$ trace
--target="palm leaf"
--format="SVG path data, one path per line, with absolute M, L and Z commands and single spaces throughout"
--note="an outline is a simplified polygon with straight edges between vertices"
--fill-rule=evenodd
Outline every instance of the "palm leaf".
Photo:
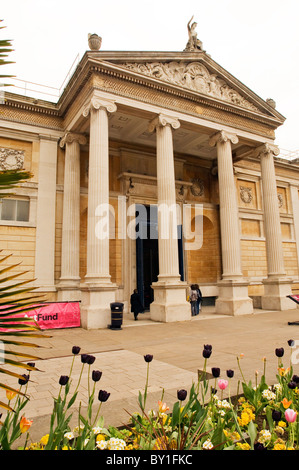
M 18 268 L 19 264 L 13 263 L 9 264 L 8 260 L 11 255 L 7 255 L 0 259 L 0 301 L 0 338 L 2 345 L 6 346 L 0 370 L 0 374 L 12 376 L 16 378 L 21 375 L 8 369 L 4 366 L 11 366 L 19 368 L 25 368 L 28 370 L 37 370 L 36 368 L 25 363 L 19 360 L 12 360 L 7 356 L 18 358 L 40 359 L 23 351 L 18 352 L 13 349 L 15 347 L 26 348 L 40 346 L 27 342 L 27 338 L 43 338 L 45 336 L 37 332 L 40 328 L 34 319 L 23 315 L 35 309 L 42 302 L 42 297 L 35 294 L 35 287 L 31 287 L 32 280 L 25 280 L 20 277 L 28 272 L 13 272 Z M 28 171 L 16 170 L 0 172 L 0 199 L 12 194 L 15 186 L 31 178 L 32 174 Z M 12 62 L 6 59 L 9 53 L 13 50 L 11 40 L 5 39 L 0 39 L 0 65 L 5 65 Z M 9 411 L 13 410 L 6 404 L 0 401 L 0 407 L 4 408 Z M 4 388 L 9 389 L 9 387 L 0 383 L 0 388 Z M 1 77 L 9 77 L 12 75 L 1 75 Z M 4 26 L 0 25 L 1 30 Z M 21 278 L 19 281 L 14 279 Z
M 17 184 L 21 182 L 30 179 L 32 176 L 31 172 L 26 171 L 14 170 L 10 170 L 8 171 L 4 171 L 0 172 L 1 183 L 0 184 L 0 197 L 5 197 L 10 196 L 14 193 L 9 192 L 9 193 L 2 191 L 10 190 L 16 187 Z
M 0 407 L 7 410 L 8 411 L 12 412 L 14 411 L 10 406 L 5 403 L 1 401 L 0 402 Z M 3 425 L 2 421 L 1 424 L 2 425 Z M 16 390 L 11 390 L 14 391 Z

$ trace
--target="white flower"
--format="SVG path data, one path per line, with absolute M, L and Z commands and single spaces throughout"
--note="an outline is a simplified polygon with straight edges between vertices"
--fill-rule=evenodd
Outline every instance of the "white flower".
M 203 444 L 203 449 L 207 450 L 211 450 L 214 447 L 210 439 L 207 439 Z
M 102 428 L 100 427 L 93 427 L 92 430 L 95 435 L 100 434 L 102 432 Z
M 80 431 L 84 429 L 84 425 L 81 424 L 80 427 L 78 426 L 75 427 L 73 431 L 75 436 L 78 435 L 79 435 L 79 431 Z
M 124 450 L 126 446 L 126 442 L 124 440 L 117 438 L 110 438 L 108 442 L 107 440 L 107 448 L 110 450 Z
M 259 434 L 258 442 L 262 443 L 266 443 L 266 442 L 270 441 L 271 437 L 271 434 L 269 430 L 261 430 Z
M 283 435 L 285 431 L 283 427 L 282 429 L 282 427 L 277 425 L 274 429 L 275 432 L 280 435 Z
M 68 432 L 64 434 L 64 437 L 68 439 L 69 440 L 75 439 L 73 438 L 75 437 L 73 432 Z
M 276 396 L 275 393 L 270 390 L 264 390 L 262 393 L 263 398 L 266 398 L 268 400 L 275 400 Z
M 101 440 L 96 443 L 96 447 L 101 450 L 103 450 L 107 449 L 107 441 L 103 440 Z

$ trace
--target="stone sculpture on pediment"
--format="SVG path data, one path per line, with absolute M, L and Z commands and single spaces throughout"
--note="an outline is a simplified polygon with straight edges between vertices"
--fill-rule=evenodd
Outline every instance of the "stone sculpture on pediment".
M 197 24 L 196 22 L 191 23 L 193 19 L 193 15 L 192 17 L 188 23 L 187 26 L 188 33 L 189 39 L 185 48 L 184 51 L 188 52 L 197 51 L 202 51 L 202 42 L 198 39 L 196 30 Z
M 208 69 L 200 62 L 171 61 L 169 62 L 124 63 L 122 66 L 134 72 L 140 73 L 169 83 L 225 101 L 254 111 L 259 111 L 256 107 L 232 88 L 221 78 L 214 74 L 210 73 Z

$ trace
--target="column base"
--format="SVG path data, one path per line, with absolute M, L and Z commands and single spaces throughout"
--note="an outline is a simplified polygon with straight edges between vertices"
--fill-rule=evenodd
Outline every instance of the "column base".
M 86 284 L 81 285 L 81 327 L 87 329 L 100 329 L 107 328 L 111 321 L 111 314 L 110 303 L 115 302 L 117 286 L 111 283 L 101 284 L 94 284 L 90 285 Z
M 191 319 L 191 308 L 189 303 L 186 299 L 186 294 L 187 284 L 181 281 L 176 282 L 159 281 L 151 285 L 154 290 L 154 301 L 150 306 L 150 314 L 151 320 L 161 322 L 169 322 L 186 321 Z
M 264 289 L 264 294 L 262 297 L 262 309 L 269 310 L 285 310 L 294 309 L 294 302 L 290 299 L 286 297 L 292 294 L 291 285 L 293 283 L 293 279 L 281 277 L 279 278 L 273 278 L 268 278 L 263 281 Z
M 61 277 L 59 284 L 56 286 L 57 290 L 57 299 L 59 302 L 80 301 L 81 301 L 80 278 L 72 279 L 62 279 Z
M 251 314 L 253 313 L 253 304 L 252 300 L 248 295 L 248 283 L 244 281 L 230 280 L 223 280 L 218 283 L 219 292 L 219 296 L 216 300 L 216 313 L 219 314 L 229 315 L 233 316 Z

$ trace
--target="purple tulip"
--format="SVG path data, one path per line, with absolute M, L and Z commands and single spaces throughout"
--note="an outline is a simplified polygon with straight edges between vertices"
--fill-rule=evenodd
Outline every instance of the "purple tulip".
M 108 392 L 104 390 L 100 390 L 98 396 L 98 400 L 101 402 L 106 402 L 108 399 L 110 395 L 110 393 L 108 393 Z

